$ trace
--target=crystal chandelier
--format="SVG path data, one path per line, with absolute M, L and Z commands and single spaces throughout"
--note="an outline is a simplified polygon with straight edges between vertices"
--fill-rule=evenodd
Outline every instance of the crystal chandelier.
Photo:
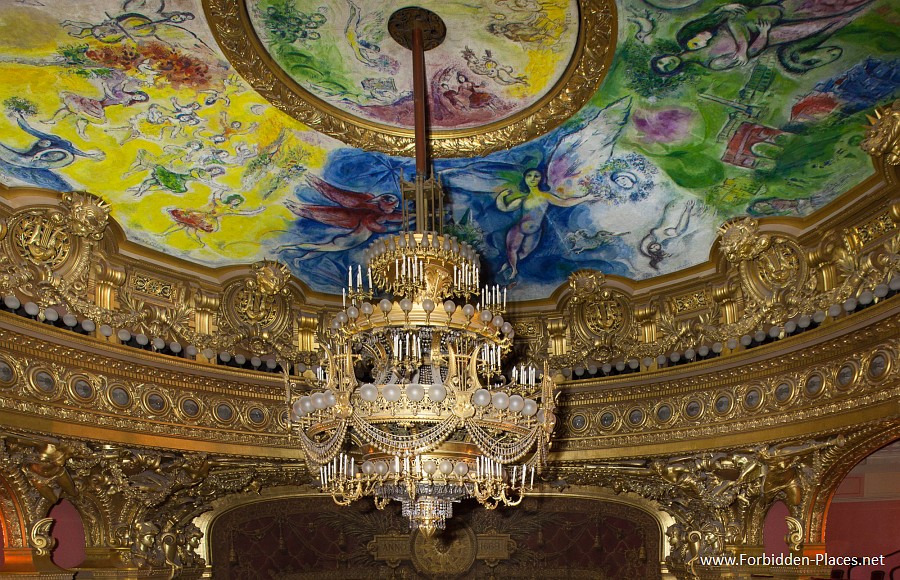
M 323 365 L 317 369 L 314 389 L 293 399 L 291 415 L 301 446 L 318 473 L 321 489 L 342 506 L 363 497 L 372 497 L 381 509 L 391 500 L 399 501 L 411 527 L 429 535 L 444 527 L 455 503 L 472 496 L 488 508 L 519 504 L 525 491 L 533 487 L 535 472 L 545 461 L 555 420 L 552 383 L 549 374 L 524 365 L 503 367 L 515 331 L 504 319 L 505 293 L 499 287 L 480 287 L 477 253 L 469 246 L 440 231 L 439 227 L 429 231 L 404 231 L 376 242 L 366 253 L 369 259 L 364 284 L 362 264 L 349 270 L 343 310 L 339 311 L 322 337 Z M 403 182 L 404 191 L 440 190 L 440 185 L 419 179 L 414 183 Z M 372 300 L 375 289 L 388 289 L 395 299 Z M 454 298 L 462 302 L 481 294 L 480 303 L 458 306 Z
M 419 8 L 403 8 L 393 14 L 387 28 L 396 41 L 412 50 L 416 119 L 416 177 L 412 183 L 400 178 L 404 224 L 400 232 L 377 239 L 363 254 L 367 265 L 350 266 L 342 307 L 320 337 L 322 362 L 309 389 L 289 384 L 292 426 L 313 472 L 318 471 L 320 489 L 341 506 L 371 496 L 380 510 L 392 500 L 400 502 L 411 528 L 429 536 L 444 528 L 455 503 L 472 497 L 489 509 L 517 505 L 534 484 L 535 472 L 545 464 L 555 422 L 553 384 L 546 367 L 540 372 L 532 366 L 503 364 L 512 346 L 513 327 L 502 318 L 506 311 L 506 289 L 481 285 L 478 253 L 469 245 L 443 232 L 443 190 L 440 181 L 425 176 L 424 50 L 439 45 L 445 32 L 438 16 Z

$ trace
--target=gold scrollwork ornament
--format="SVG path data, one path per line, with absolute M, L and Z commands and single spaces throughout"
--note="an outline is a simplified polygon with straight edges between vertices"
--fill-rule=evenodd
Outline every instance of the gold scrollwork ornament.
M 875 117 L 868 116 L 871 126 L 867 129 L 865 137 L 861 144 L 862 148 L 874 157 L 881 157 L 887 165 L 900 165 L 900 98 L 889 106 L 875 110 Z

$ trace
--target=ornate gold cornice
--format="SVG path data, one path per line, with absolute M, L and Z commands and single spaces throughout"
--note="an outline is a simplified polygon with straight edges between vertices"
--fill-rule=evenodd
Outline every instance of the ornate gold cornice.
M 455 157 L 478 156 L 526 142 L 548 132 L 564 122 L 585 105 L 596 92 L 609 69 L 613 57 L 617 28 L 615 3 L 608 0 L 579 0 L 580 26 L 577 45 L 568 67 L 554 87 L 542 98 L 521 112 L 484 126 L 473 129 L 446 131 L 435 130 L 430 135 L 430 146 L 435 157 Z M 415 147 L 413 131 L 383 125 L 352 116 L 324 102 L 302 88 L 284 72 L 265 50 L 250 21 L 245 0 L 203 0 L 203 7 L 212 32 L 226 57 L 246 81 L 265 98 L 280 109 L 315 130 L 357 147 L 397 155 L 411 156 Z
M 788 339 L 751 349 L 735 355 L 649 373 L 641 373 L 564 385 L 559 405 L 561 419 L 550 460 L 569 461 L 630 457 L 743 444 L 845 430 L 866 423 L 887 419 L 900 421 L 900 386 L 897 358 L 900 347 L 900 303 L 888 301 L 858 314 Z

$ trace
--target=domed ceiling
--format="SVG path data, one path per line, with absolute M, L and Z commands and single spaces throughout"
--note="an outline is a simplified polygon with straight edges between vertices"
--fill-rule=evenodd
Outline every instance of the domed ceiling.
M 512 299 L 545 298 L 575 270 L 587 268 L 644 280 L 706 261 L 719 224 L 736 214 L 806 216 L 873 173 L 868 158 L 859 148 L 867 112 L 900 96 L 900 4 L 892 0 L 718 0 L 621 0 L 616 6 L 595 0 L 446 0 L 420 2 L 446 22 L 447 40 L 427 55 L 427 86 L 437 154 L 434 165 L 449 193 L 448 228 L 480 249 L 488 278 L 511 286 Z M 93 192 L 107 200 L 131 240 L 197 263 L 219 266 L 279 258 L 316 291 L 339 293 L 348 267 L 376 237 L 399 229 L 398 178 L 412 175 L 410 56 L 387 33 L 388 16 L 406 1 L 318 0 L 109 0 L 11 0 L 0 4 L 0 183 Z

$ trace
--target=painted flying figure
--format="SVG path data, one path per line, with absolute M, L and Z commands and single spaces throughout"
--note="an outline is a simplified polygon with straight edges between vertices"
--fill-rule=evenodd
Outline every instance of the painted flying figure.
M 670 242 L 686 233 L 690 223 L 690 219 L 695 207 L 695 203 L 692 199 L 684 203 L 681 213 L 676 215 L 675 206 L 677 202 L 671 201 L 667 204 L 659 221 L 640 242 L 639 250 L 641 254 L 648 258 L 650 267 L 659 271 L 659 263 L 672 255 L 665 251 Z
M 119 70 L 113 69 L 108 75 L 101 77 L 99 83 L 103 93 L 103 97 L 99 99 L 65 91 L 61 93 L 63 105 L 48 119 L 44 123 L 53 124 L 71 116 L 75 116 L 75 125 L 78 135 L 84 139 L 90 139 L 84 132 L 88 125 L 93 122 L 104 125 L 107 121 L 105 109 L 111 106 L 120 105 L 125 107 L 150 100 L 148 95 L 145 91 L 134 90 L 129 86 L 133 81 Z
M 100 150 L 83 151 L 74 146 L 72 142 L 57 136 L 40 131 L 32 127 L 22 115 L 16 115 L 17 124 L 24 131 L 37 140 L 27 149 L 12 148 L 0 142 L 0 173 L 4 173 L 14 178 L 33 185 L 59 191 L 69 191 L 73 189 L 71 184 L 52 170 L 71 165 L 77 156 L 100 160 L 106 155 Z
M 122 13 L 115 15 L 107 15 L 107 19 L 99 23 L 83 22 L 65 20 L 61 23 L 70 36 L 77 38 L 92 38 L 102 43 L 113 44 L 129 41 L 138 44 L 146 43 L 155 41 L 187 50 L 200 50 L 212 54 L 210 47 L 194 33 L 181 25 L 196 18 L 192 12 L 182 11 L 165 11 L 165 0 L 126 0 L 123 4 Z
M 546 216 L 550 206 L 569 207 L 601 199 L 599 192 L 581 189 L 577 183 L 599 163 L 605 162 L 612 154 L 613 147 L 630 110 L 630 100 L 624 98 L 604 109 L 597 109 L 582 125 L 565 133 L 555 141 L 540 166 L 526 168 L 517 188 L 504 188 L 496 198 L 496 207 L 504 212 L 516 212 L 518 221 L 507 232 L 505 243 L 506 262 L 498 272 L 512 282 L 518 276 L 520 263 L 528 257 L 537 248 L 542 236 Z
M 352 249 L 368 241 L 373 235 L 393 231 L 402 223 L 403 217 L 399 200 L 396 196 L 386 194 L 378 195 L 341 189 L 307 172 L 306 177 L 308 184 L 323 196 L 338 205 L 321 205 L 290 201 L 285 202 L 286 207 L 297 216 L 344 231 L 322 242 L 305 242 L 281 246 L 277 251 L 290 254 L 301 252 L 300 256 L 294 258 L 295 263 L 312 258 L 321 252 L 339 252 Z
M 258 215 L 267 208 L 263 206 L 249 210 L 237 209 L 246 201 L 242 195 L 235 193 L 226 196 L 223 190 L 213 192 L 207 205 L 202 208 L 169 208 L 165 211 L 175 223 L 160 235 L 166 236 L 179 231 L 184 231 L 188 237 L 196 241 L 202 246 L 206 245 L 200 235 L 216 232 L 220 229 L 220 222 L 222 218 L 230 216 L 249 216 Z

